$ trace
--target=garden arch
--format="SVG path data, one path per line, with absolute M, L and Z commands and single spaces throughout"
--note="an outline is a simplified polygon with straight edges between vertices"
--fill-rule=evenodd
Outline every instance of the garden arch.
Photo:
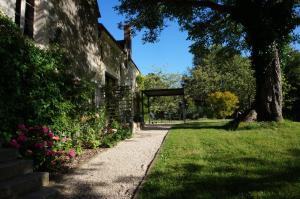
M 152 97 L 171 96 L 182 96 L 182 105 L 181 109 L 184 122 L 186 121 L 186 112 L 185 97 L 184 88 L 176 88 L 172 89 L 159 89 L 143 90 L 141 94 L 142 110 L 142 123 L 144 124 L 145 122 L 144 117 L 145 113 L 144 108 L 144 97 L 148 98 L 147 99 L 148 111 L 149 114 L 150 112 L 150 106 L 151 108 L 150 99 Z M 150 124 L 150 120 L 149 118 L 149 122 Z

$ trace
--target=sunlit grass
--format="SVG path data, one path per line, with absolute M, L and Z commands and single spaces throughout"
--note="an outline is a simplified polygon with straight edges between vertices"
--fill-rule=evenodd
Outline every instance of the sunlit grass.
M 170 132 L 153 168 L 152 168 L 141 192 L 138 198 L 300 198 L 300 123 L 287 121 L 283 123 L 257 123 L 249 124 L 243 123 L 237 131 L 227 131 L 222 128 L 226 121 L 215 121 L 206 120 L 194 123 L 181 124 L 174 127 Z

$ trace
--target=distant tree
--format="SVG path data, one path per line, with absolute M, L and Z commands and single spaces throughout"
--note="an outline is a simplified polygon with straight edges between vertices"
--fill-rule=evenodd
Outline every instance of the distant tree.
M 299 15 L 299 0 L 120 0 L 120 4 L 117 8 L 121 14 L 125 14 L 127 18 L 126 22 L 131 24 L 139 31 L 146 29 L 144 39 L 151 42 L 155 41 L 160 31 L 164 28 L 167 21 L 166 19 L 178 21 L 182 29 L 188 30 L 189 38 L 195 42 L 192 49 L 194 51 L 204 52 L 213 44 L 224 44 L 232 47 L 238 50 L 243 49 L 248 49 L 251 53 L 252 66 L 255 71 L 256 83 L 256 88 L 255 107 L 258 114 L 258 120 L 263 121 L 280 121 L 283 119 L 282 114 L 282 91 L 280 57 L 280 49 L 289 41 L 291 32 L 300 24 Z
M 284 110 L 287 115 L 293 119 L 300 121 L 300 52 L 296 50 L 289 48 L 287 50 L 285 63 L 284 64 L 284 68 L 285 84 L 287 88 L 284 97 Z
M 238 96 L 240 103 L 239 105 L 241 110 L 245 110 L 250 108 L 255 96 L 255 86 L 254 71 L 251 70 L 250 60 L 241 56 L 241 55 L 232 53 L 228 53 L 228 51 L 220 46 L 215 46 L 210 49 L 210 53 L 205 54 L 205 55 L 198 59 L 198 64 L 194 68 L 190 69 L 189 73 L 184 78 L 184 82 L 186 93 L 199 105 L 203 105 L 206 103 L 206 99 L 210 93 L 218 91 L 229 91 L 236 94 Z M 200 56 L 195 55 L 196 58 Z

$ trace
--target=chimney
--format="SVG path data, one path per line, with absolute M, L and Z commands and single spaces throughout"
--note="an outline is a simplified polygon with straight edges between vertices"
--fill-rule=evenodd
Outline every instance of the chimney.
M 129 25 L 125 25 L 124 28 L 124 48 L 127 54 L 128 58 L 131 58 L 132 47 L 131 32 L 131 26 Z

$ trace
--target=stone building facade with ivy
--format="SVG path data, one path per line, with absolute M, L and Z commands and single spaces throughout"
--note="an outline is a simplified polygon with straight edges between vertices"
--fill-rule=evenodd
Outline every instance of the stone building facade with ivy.
M 66 0 L 62 1 L 52 0 L 0 0 L 0 9 L 19 25 L 25 34 L 32 38 L 36 44 L 42 47 L 46 47 L 50 44 L 57 43 L 67 50 L 71 59 L 73 69 L 81 72 L 92 73 L 95 80 L 104 85 L 108 78 L 114 79 L 118 85 L 129 85 L 134 88 L 136 86 L 135 79 L 140 72 L 131 58 L 131 46 L 130 31 L 124 34 L 124 40 L 118 41 L 113 38 L 109 32 L 103 25 L 97 22 L 102 19 L 99 10 L 99 6 L 96 0 Z
M 70 70 L 74 70 L 74 74 L 85 74 L 92 78 L 100 87 L 105 86 L 128 86 L 133 93 L 137 90 L 136 77 L 141 73 L 133 61 L 131 55 L 131 38 L 130 27 L 124 26 L 124 39 L 119 41 L 115 39 L 105 27 L 97 21 L 101 21 L 101 17 L 97 0 L 65 0 L 61 1 L 53 0 L 0 0 L 0 9 L 14 21 L 26 35 L 33 39 L 36 44 L 43 49 L 52 44 L 57 44 L 66 50 L 70 59 Z M 96 105 L 100 104 L 101 89 L 95 91 L 95 101 Z

